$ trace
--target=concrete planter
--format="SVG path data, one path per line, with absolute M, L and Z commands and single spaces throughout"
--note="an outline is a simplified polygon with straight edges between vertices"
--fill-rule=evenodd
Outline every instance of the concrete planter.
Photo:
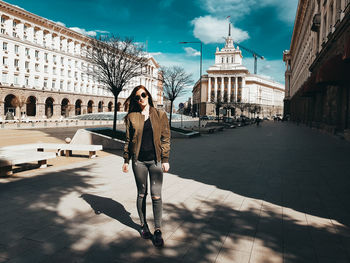
M 109 136 L 104 135 L 97 133 L 98 128 L 92 128 L 88 129 L 79 129 L 75 134 L 71 142 L 71 144 L 93 144 L 102 145 L 104 150 L 120 150 L 124 148 L 125 141 L 113 138 Z

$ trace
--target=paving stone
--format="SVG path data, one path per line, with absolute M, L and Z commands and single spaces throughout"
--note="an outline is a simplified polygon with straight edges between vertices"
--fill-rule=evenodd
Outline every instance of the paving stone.
M 350 242 L 349 179 L 345 175 L 350 169 L 347 158 L 350 154 L 350 144 L 302 127 L 287 123 L 264 122 L 260 130 L 250 126 L 189 140 L 172 139 L 171 173 L 165 174 L 163 189 L 163 235 L 166 245 L 163 250 L 156 249 L 150 240 L 143 240 L 138 233 L 139 221 L 136 208 L 137 192 L 132 171 L 126 174 L 121 172 L 122 159 L 118 154 L 58 167 L 51 167 L 39 172 L 34 171 L 26 178 L 0 181 L 0 206 L 4 207 L 0 222 L 2 226 L 0 233 L 0 261 L 25 262 L 98 262 L 156 262 L 283 262 L 348 262 Z M 153 219 L 151 199 L 147 199 L 147 219 L 152 229 Z M 84 194 L 94 197 L 90 201 L 83 198 Z M 332 168 L 337 166 L 337 174 Z

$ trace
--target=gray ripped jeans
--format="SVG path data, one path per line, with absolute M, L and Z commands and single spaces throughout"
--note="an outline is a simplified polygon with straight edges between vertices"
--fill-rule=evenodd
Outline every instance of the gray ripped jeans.
M 154 219 L 154 224 L 156 229 L 161 227 L 162 211 L 162 201 L 161 194 L 163 179 L 163 173 L 162 169 L 161 162 L 151 161 L 132 161 L 132 167 L 135 178 L 138 193 L 137 200 L 137 208 L 140 219 L 141 225 L 144 225 L 146 222 L 146 200 L 148 185 L 148 173 L 150 176 L 150 186 Z

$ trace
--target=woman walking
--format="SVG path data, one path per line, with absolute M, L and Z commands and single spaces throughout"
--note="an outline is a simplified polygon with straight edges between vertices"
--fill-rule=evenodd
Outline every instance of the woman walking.
M 163 172 L 169 171 L 170 133 L 169 123 L 166 113 L 158 110 L 154 108 L 151 95 L 143 85 L 136 86 L 124 104 L 129 103 L 129 108 L 128 113 L 125 118 L 126 132 L 126 140 L 123 157 L 124 163 L 122 168 L 123 172 L 128 172 L 129 168 L 129 160 L 132 159 L 132 168 L 136 183 L 138 195 L 137 196 L 137 208 L 141 224 L 141 236 L 146 239 L 152 238 L 146 219 L 146 199 L 148 188 L 148 173 L 150 177 L 150 186 L 154 219 L 154 229 L 153 242 L 155 246 L 162 247 L 164 243 L 161 230 L 162 210 L 162 201 L 161 194 L 163 178 Z

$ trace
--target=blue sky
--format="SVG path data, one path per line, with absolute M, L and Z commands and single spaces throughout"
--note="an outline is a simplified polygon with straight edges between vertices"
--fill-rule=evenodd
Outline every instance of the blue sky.
M 233 25 L 232 36 L 234 40 L 264 56 L 265 60 L 258 60 L 258 73 L 284 84 L 284 64 L 282 60 L 283 50 L 289 49 L 298 0 L 159 0 L 44 0 L 6 0 L 11 4 L 16 5 L 28 11 L 56 22 L 62 23 L 68 27 L 92 36 L 101 32 L 107 32 L 122 36 L 133 37 L 136 42 L 147 43 L 147 51 L 153 54 L 159 64 L 165 66 L 180 65 L 193 75 L 194 81 L 199 79 L 199 44 L 180 45 L 179 41 L 196 41 L 201 40 L 203 44 L 203 73 L 206 73 L 206 69 L 214 63 L 214 54 L 217 46 L 223 47 L 224 38 L 228 33 L 227 15 Z M 253 60 L 251 54 L 243 51 L 243 64 L 253 73 Z M 188 97 L 192 94 L 188 92 L 184 97 Z

